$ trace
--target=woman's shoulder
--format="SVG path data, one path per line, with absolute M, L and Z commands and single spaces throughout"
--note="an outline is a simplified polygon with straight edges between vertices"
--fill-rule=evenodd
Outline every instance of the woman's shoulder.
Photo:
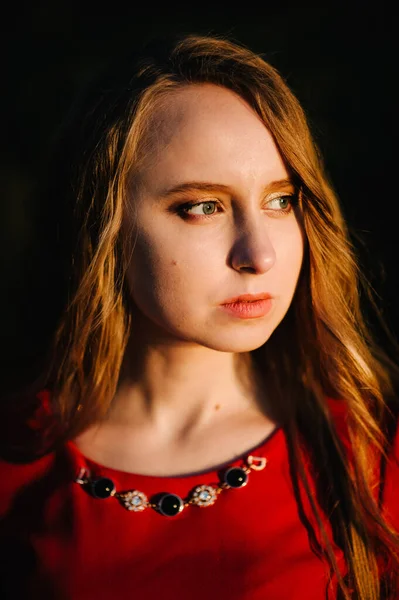
M 5 457 L 0 456 L 0 519 L 4 516 L 15 502 L 20 492 L 41 480 L 51 471 L 55 460 L 55 452 L 50 452 L 40 457 L 36 457 L 29 461 L 17 462 L 9 456 Z
M 387 425 L 385 426 L 384 431 L 388 444 L 387 451 L 387 457 L 379 459 L 378 471 L 379 485 L 379 500 L 383 514 L 398 532 L 399 530 L 399 415 L 397 409 L 391 415 Z M 352 447 L 348 434 L 348 410 L 345 402 L 338 399 L 328 398 L 329 409 L 339 437 L 343 444 L 350 454 L 356 453 L 356 448 Z
M 381 466 L 381 477 L 382 481 L 381 498 L 382 510 L 385 517 L 391 524 L 395 530 L 399 532 L 399 419 L 397 415 L 390 425 L 387 432 L 387 436 L 390 443 L 387 455 L 387 460 L 383 460 Z
M 49 401 L 50 397 L 48 390 L 43 390 L 27 398 L 22 396 L 19 402 L 15 401 L 12 405 L 2 408 L 0 423 L 0 517 L 4 515 L 20 491 L 43 478 L 51 469 L 55 459 L 55 452 L 51 450 L 50 432 L 54 433 L 54 419 L 51 414 Z

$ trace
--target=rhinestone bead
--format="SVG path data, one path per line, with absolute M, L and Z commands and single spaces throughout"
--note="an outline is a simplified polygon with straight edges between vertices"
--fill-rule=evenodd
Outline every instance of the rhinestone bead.
M 159 501 L 157 505 L 159 511 L 165 516 L 171 516 L 169 517 L 175 516 L 183 510 L 184 506 L 182 499 L 178 496 L 174 494 L 168 493 L 163 496 Z
M 246 485 L 248 481 L 248 476 L 242 468 L 238 467 L 230 467 L 224 475 L 224 481 L 229 487 L 234 488 L 240 488 Z
M 115 486 L 112 480 L 104 477 L 91 481 L 90 486 L 92 495 L 96 498 L 105 499 L 111 496 L 115 493 Z
M 192 494 L 192 503 L 202 507 L 210 506 L 210 505 L 214 504 L 217 498 L 217 493 L 215 488 L 211 486 L 205 485 L 200 485 L 195 488 Z
M 148 500 L 145 494 L 136 490 L 131 491 L 119 495 L 121 500 L 123 504 L 127 509 L 132 511 L 139 512 L 143 511 L 147 506 Z

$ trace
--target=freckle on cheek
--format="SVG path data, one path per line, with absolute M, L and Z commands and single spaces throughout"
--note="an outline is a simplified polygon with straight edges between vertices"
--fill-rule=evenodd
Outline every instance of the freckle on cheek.
M 176 260 L 172 260 L 172 265 L 177 265 L 177 261 Z

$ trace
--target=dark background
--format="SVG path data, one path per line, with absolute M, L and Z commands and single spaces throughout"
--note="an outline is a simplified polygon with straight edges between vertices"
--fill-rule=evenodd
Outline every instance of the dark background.
M 398 245 L 396 138 L 392 129 L 397 120 L 397 97 L 393 94 L 398 74 L 395 20 L 388 6 L 380 2 L 368 7 L 362 3 L 348 3 L 343 6 L 291 7 L 284 3 L 263 3 L 261 9 L 244 2 L 236 8 L 207 8 L 201 4 L 181 8 L 148 6 L 105 4 L 106 8 L 64 0 L 55 4 L 37 3 L 9 7 L 7 30 L 2 35 L 1 145 L 4 157 L 1 164 L 2 186 L 0 216 L 2 352 L 1 373 L 3 390 L 30 381 L 39 368 L 62 307 L 57 276 L 57 255 L 50 252 L 45 237 L 55 227 L 48 210 L 32 192 L 46 160 L 52 137 L 80 87 L 93 77 L 100 67 L 122 49 L 139 47 L 144 41 L 166 33 L 225 34 L 262 54 L 278 69 L 305 107 L 316 140 L 323 153 L 328 173 L 340 198 L 364 270 L 376 293 L 376 300 L 390 331 L 397 337 L 399 330 L 399 311 L 396 298 Z M 392 353 L 389 341 L 375 317 L 367 312 L 379 343 Z

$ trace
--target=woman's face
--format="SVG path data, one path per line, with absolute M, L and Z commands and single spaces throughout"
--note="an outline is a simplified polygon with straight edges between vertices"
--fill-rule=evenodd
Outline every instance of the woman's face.
M 188 86 L 170 95 L 156 114 L 151 125 L 149 151 L 134 187 L 124 219 L 124 231 L 131 231 L 132 241 L 136 240 L 127 278 L 133 300 L 138 310 L 136 316 L 146 331 L 171 341 L 179 341 L 227 352 L 245 352 L 256 349 L 265 343 L 286 314 L 294 294 L 303 258 L 303 237 L 295 211 L 290 209 L 294 189 L 283 161 L 269 132 L 259 118 L 244 100 L 226 88 L 205 84 Z M 229 313 L 220 306 L 228 298 L 249 294 L 268 293 L 272 295 L 271 310 L 259 318 L 243 319 Z

